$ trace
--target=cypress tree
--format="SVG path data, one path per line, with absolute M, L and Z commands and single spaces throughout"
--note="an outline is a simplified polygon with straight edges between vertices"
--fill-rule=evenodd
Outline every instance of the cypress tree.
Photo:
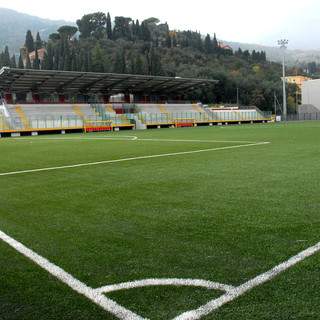
M 96 45 L 93 49 L 93 70 L 96 72 L 105 72 L 104 66 L 105 62 L 105 55 L 98 41 Z
M 54 65 L 53 56 L 53 49 L 51 44 L 49 43 L 47 46 L 47 51 L 46 58 L 47 56 L 46 65 L 46 69 L 48 70 L 52 70 Z
M 81 71 L 84 72 L 88 72 L 88 59 L 89 61 L 87 51 L 83 51 L 81 54 Z
M 216 34 L 214 34 L 214 36 L 212 46 L 213 53 L 218 53 L 219 49 L 218 44 L 216 37 Z
M 177 47 L 177 39 L 175 34 L 174 33 L 172 41 L 172 45 L 173 47 Z
M 31 69 L 31 64 L 29 55 L 27 53 L 26 64 L 26 69 Z
M 43 70 L 49 70 L 47 67 L 47 54 L 48 53 L 44 52 L 44 56 L 40 64 L 40 69 Z
M 130 64 L 129 73 L 132 74 L 136 74 L 135 67 L 135 63 L 133 53 L 131 50 L 129 56 Z
M 35 55 L 32 66 L 34 70 L 35 69 L 40 69 L 39 61 L 38 50 L 36 46 L 35 51 Z
M 152 44 L 151 45 L 150 52 L 148 57 L 149 65 L 149 71 L 151 75 L 160 75 L 161 71 L 161 62 L 160 57 L 155 51 Z
M 30 30 L 27 30 L 26 36 L 25 47 L 27 48 L 28 52 L 29 53 L 35 51 L 34 40 L 34 39 Z
M 71 59 L 71 71 L 77 71 L 77 61 L 74 47 L 72 50 Z
M 36 39 L 36 47 L 39 49 L 43 48 L 43 43 L 40 37 L 40 36 L 39 32 L 37 32 Z
M 171 38 L 169 32 L 168 32 L 166 37 L 166 41 L 165 44 L 166 42 L 166 47 L 169 48 L 173 47 L 172 46 L 172 43 Z
M 204 42 L 204 47 L 206 52 L 210 54 L 211 53 L 213 52 L 213 47 L 210 36 L 208 33 L 207 35 Z
M 123 51 L 121 52 L 117 52 L 115 58 L 114 62 L 113 71 L 115 73 L 123 74 L 127 73 L 125 58 L 124 52 Z
M 139 22 L 139 21 L 137 18 L 135 25 L 135 35 L 139 38 L 141 38 L 141 30 Z
M 112 39 L 113 32 L 112 31 L 111 18 L 109 13 L 108 11 L 106 22 L 106 31 L 108 39 Z
M 60 56 L 58 68 L 58 70 L 64 70 L 65 63 L 64 62 L 64 57 L 62 56 Z
M 135 65 L 135 74 L 143 74 L 143 65 L 142 61 L 141 56 L 139 53 L 137 57 L 136 56 Z
M 69 44 L 68 40 L 66 36 L 64 36 L 61 41 L 62 43 L 63 53 L 63 57 L 64 63 L 62 68 L 63 68 L 62 70 L 66 71 L 70 71 L 71 69 L 71 57 Z
M 88 72 L 92 72 L 93 70 L 92 55 L 90 50 L 88 53 Z
M 60 53 L 60 49 L 59 48 L 55 48 L 54 54 L 54 58 L 53 69 L 55 70 L 59 70 Z
M 18 68 L 23 69 L 24 69 L 24 65 L 23 62 L 22 57 L 20 54 L 18 64 Z
M 10 57 L 8 46 L 6 46 L 3 54 L 2 61 L 2 66 L 6 66 L 9 67 L 11 66 L 11 62 Z
M 16 62 L 16 60 L 15 55 L 13 55 L 10 62 L 10 67 L 12 68 L 16 68 L 17 67 Z
M 149 42 L 151 38 L 151 34 L 149 29 L 147 23 L 143 22 L 141 24 L 140 31 L 141 37 L 140 35 L 141 40 Z

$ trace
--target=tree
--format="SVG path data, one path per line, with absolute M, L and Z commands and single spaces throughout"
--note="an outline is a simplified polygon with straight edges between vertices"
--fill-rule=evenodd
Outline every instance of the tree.
M 161 61 L 160 56 L 156 53 L 152 44 L 151 45 L 151 46 L 148 58 L 149 66 L 149 71 L 151 75 L 160 75 L 161 73 Z
M 35 69 L 40 69 L 39 61 L 38 50 L 36 46 L 35 49 L 35 56 L 33 60 L 32 68 Z
M 27 53 L 26 60 L 26 67 L 24 68 L 28 69 L 31 69 L 31 64 L 30 59 L 28 54 Z
M 211 53 L 213 52 L 213 47 L 210 35 L 208 33 L 207 35 L 204 42 L 204 47 L 206 52 L 210 54 Z
M 259 108 L 263 108 L 265 106 L 265 102 L 266 102 L 265 98 L 263 94 L 260 89 L 256 89 L 252 92 L 251 101 L 251 105 Z
M 69 42 L 74 35 L 75 35 L 78 30 L 77 28 L 73 26 L 66 25 L 61 27 L 57 30 L 59 32 L 60 38 L 64 38 L 66 37 Z
M 91 72 L 93 71 L 93 66 L 92 55 L 91 51 L 89 51 L 87 56 L 88 62 L 88 71 Z
M 166 37 L 166 39 L 165 44 L 167 48 L 171 48 L 172 47 L 172 43 L 169 31 L 168 30 Z
M 147 24 L 144 22 L 142 22 L 140 28 L 140 36 L 141 40 L 149 42 L 151 39 L 151 34 Z
M 87 51 L 83 51 L 82 53 L 81 51 L 81 58 L 80 56 L 81 66 L 81 70 L 79 70 L 83 72 L 87 72 L 89 71 L 88 62 L 88 56 Z
M 24 66 L 21 54 L 20 53 L 18 64 L 18 68 L 23 69 L 24 69 Z
M 147 24 L 157 24 L 161 21 L 159 19 L 154 17 L 151 17 L 142 21 L 145 22 Z
M 60 58 L 60 52 L 61 52 L 59 47 L 56 47 L 54 50 L 54 60 L 53 69 L 55 70 L 59 70 Z
M 212 49 L 213 53 L 218 53 L 219 51 L 218 41 L 217 40 L 215 32 L 214 35 L 212 42 Z
M 13 55 L 10 62 L 10 67 L 12 68 L 16 68 L 17 67 L 16 62 L 16 60 L 15 55 Z
M 30 30 L 27 30 L 25 44 L 26 49 L 27 47 L 28 53 L 35 51 L 34 43 L 34 39 Z
M 132 35 L 137 37 L 140 38 L 141 38 L 141 33 L 139 21 L 137 18 L 136 23 L 133 22 L 132 25 Z
M 315 74 L 317 70 L 316 64 L 317 63 L 313 61 L 313 62 L 308 63 L 308 71 L 311 75 Z
M 105 14 L 101 12 L 98 12 L 94 13 L 85 15 L 80 19 L 76 21 L 80 34 L 81 32 L 80 37 L 83 38 L 87 38 L 92 36 L 96 38 L 97 39 L 102 39 L 106 33 L 107 22 L 107 18 Z
M 40 34 L 41 33 L 37 32 L 36 39 L 36 47 L 39 49 L 43 48 L 43 43 L 41 39 Z
M 42 62 L 41 69 L 48 70 L 52 70 L 54 65 L 53 58 L 53 52 L 52 45 L 49 43 L 47 46 L 47 51 L 44 55 L 44 58 Z
M 3 54 L 2 61 L 2 65 L 5 66 L 9 67 L 11 66 L 11 62 L 10 57 L 9 50 L 8 46 L 6 46 Z
M 78 69 L 78 63 L 75 51 L 75 48 L 72 48 L 71 59 L 71 71 L 77 71 Z
M 131 39 L 131 34 L 129 26 L 129 24 L 132 20 L 131 18 L 127 18 L 120 16 L 116 17 L 115 18 L 115 23 L 113 33 L 115 39 L 123 38 L 129 40 Z
M 69 43 L 67 39 L 68 38 L 64 38 L 63 40 L 62 38 L 63 47 L 64 51 L 63 52 L 64 61 L 63 70 L 66 71 L 70 71 L 71 69 L 71 56 Z
M 60 40 L 60 34 L 58 33 L 53 33 L 49 35 L 49 40 L 53 41 L 57 41 Z
M 112 34 L 113 34 L 111 22 L 111 18 L 109 13 L 109 11 L 107 15 L 106 26 L 106 31 L 108 39 L 112 39 Z
M 122 52 L 117 52 L 115 56 L 113 68 L 113 72 L 116 73 L 123 74 L 127 73 L 126 64 L 125 58 L 124 51 L 120 51 Z
M 177 39 L 175 34 L 173 34 L 172 42 L 172 46 L 175 47 L 177 47 Z
M 140 54 L 138 54 L 135 61 L 135 73 L 138 74 L 144 74 L 143 68 L 143 64 L 142 59 Z
M 98 41 L 92 52 L 92 61 L 93 71 L 96 72 L 100 72 L 102 73 L 106 71 L 106 66 L 105 68 L 106 60 L 106 56 L 104 52 L 99 43 Z

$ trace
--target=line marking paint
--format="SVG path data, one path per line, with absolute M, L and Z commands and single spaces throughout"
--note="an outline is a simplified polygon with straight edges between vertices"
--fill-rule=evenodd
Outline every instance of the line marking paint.
M 71 140 L 103 140 L 128 141 L 132 141 L 136 140 L 141 141 L 150 141 L 171 142 L 193 142 L 214 143 L 257 143 L 261 141 L 251 141 L 245 140 L 247 141 L 231 140 L 212 140 L 180 139 L 165 139 L 155 138 L 151 139 L 147 138 L 139 138 L 136 136 L 120 136 L 118 137 L 61 137 L 57 138 L 51 137 L 35 137 L 32 139 L 33 141 L 50 140 L 58 140 L 62 141 Z M 30 137 L 25 137 L 26 139 L 30 139 Z M 16 138 L 15 141 L 19 141 Z M 19 140 L 22 139 L 24 138 L 19 138 Z
M 110 285 L 95 289 L 88 286 L 75 278 L 67 272 L 25 246 L 21 243 L 6 234 L 0 230 L 0 238 L 16 250 L 28 258 L 47 271 L 52 275 L 67 285 L 75 291 L 85 296 L 93 302 L 100 306 L 105 310 L 122 320 L 148 320 L 123 307 L 114 301 L 106 297 L 103 293 L 124 289 L 154 285 L 181 285 L 212 286 L 212 288 L 226 291 L 226 293 L 218 298 L 212 300 L 196 309 L 185 312 L 172 320 L 195 320 L 199 319 L 203 316 L 207 315 L 225 304 L 232 301 L 253 288 L 268 281 L 281 273 L 290 267 L 304 260 L 320 250 L 320 242 L 302 251 L 296 255 L 283 262 L 266 272 L 261 274 L 237 287 L 235 287 L 209 281 L 196 279 L 148 279 L 122 283 L 115 285 Z
M 146 279 L 127 282 L 122 283 L 118 284 L 104 286 L 96 289 L 99 293 L 105 293 L 122 290 L 150 286 L 163 286 L 167 285 L 180 286 L 192 286 L 203 287 L 209 289 L 222 290 L 220 291 L 231 292 L 236 288 L 234 286 L 222 284 L 220 283 L 206 280 L 196 279 L 186 279 L 170 278 L 164 279 L 162 278 L 158 279 L 152 278 L 154 279 Z
M 52 275 L 61 281 L 66 284 L 75 291 L 85 296 L 93 302 L 100 306 L 105 310 L 111 313 L 120 319 L 125 320 L 147 320 L 138 315 L 116 303 L 116 302 L 108 298 L 104 295 L 98 292 L 94 289 L 88 286 L 75 278 L 70 274 L 61 268 L 52 263 L 48 260 L 33 251 L 0 230 L 0 238 L 19 252 L 28 258 L 47 271 Z
M 283 262 L 266 272 L 261 274 L 237 287 L 232 291 L 227 293 L 216 299 L 210 301 L 206 304 L 194 310 L 188 311 L 184 313 L 173 319 L 174 320 L 194 320 L 199 319 L 204 316 L 212 312 L 220 307 L 225 304 L 232 301 L 246 292 L 257 286 L 262 284 L 270 280 L 285 270 L 317 252 L 320 251 L 320 242 L 319 242 L 313 246 L 308 248 L 287 260 L 288 261 Z
M 154 158 L 174 156 L 181 155 L 192 154 L 206 152 L 222 150 L 247 147 L 262 145 L 268 144 L 271 142 L 259 142 L 257 143 L 252 143 L 240 145 L 232 146 L 220 147 L 216 148 L 204 149 L 189 151 L 171 153 L 161 154 L 142 156 L 127 158 L 109 160 L 87 163 L 83 163 L 71 165 L 51 167 L 26 170 L 10 172 L 0 173 L 0 176 L 15 175 L 17 174 L 28 173 L 46 171 L 63 169 L 80 167 L 98 165 L 104 164 L 121 162 L 137 160 Z

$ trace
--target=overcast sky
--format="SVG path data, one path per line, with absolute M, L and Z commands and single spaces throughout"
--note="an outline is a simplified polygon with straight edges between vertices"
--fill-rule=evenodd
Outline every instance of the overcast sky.
M 109 12 L 113 20 L 115 16 L 123 16 L 141 20 L 151 17 L 156 17 L 162 22 L 167 22 L 172 29 L 200 31 L 205 36 L 208 32 L 212 37 L 215 32 L 218 39 L 232 41 L 277 46 L 277 39 L 289 39 L 288 49 L 320 49 L 320 35 L 319 28 L 320 0 L 270 0 L 266 1 L 248 0 L 222 0 L 216 1 L 200 0 L 194 1 L 162 0 L 158 1 L 146 0 L 125 0 L 121 1 L 95 0 L 86 0 L 82 1 L 64 0 L 43 1 L 35 0 L 18 0 L 14 1 L 0 0 L 0 7 L 12 9 L 35 16 L 56 20 L 76 21 L 86 14 L 100 11 L 105 13 Z

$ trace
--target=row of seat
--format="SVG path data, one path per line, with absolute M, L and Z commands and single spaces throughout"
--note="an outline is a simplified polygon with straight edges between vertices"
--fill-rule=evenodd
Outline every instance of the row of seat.
M 9 110 L 13 116 L 16 129 L 71 127 L 82 127 L 83 121 L 112 120 L 114 125 L 125 125 L 130 123 L 135 118 L 130 115 L 118 114 L 114 111 L 115 105 L 99 104 L 92 105 L 84 103 L 74 104 L 62 103 L 64 104 L 32 104 L 8 105 Z M 175 120 L 183 118 L 192 119 L 196 122 L 239 121 L 264 119 L 264 116 L 255 109 L 245 110 L 229 110 L 204 108 L 200 105 L 196 104 L 153 104 L 138 104 L 134 105 L 136 116 L 143 124 L 173 124 Z M 6 130 L 8 126 L 2 117 L 0 130 Z M 121 107 L 121 103 L 115 107 L 117 108 Z

